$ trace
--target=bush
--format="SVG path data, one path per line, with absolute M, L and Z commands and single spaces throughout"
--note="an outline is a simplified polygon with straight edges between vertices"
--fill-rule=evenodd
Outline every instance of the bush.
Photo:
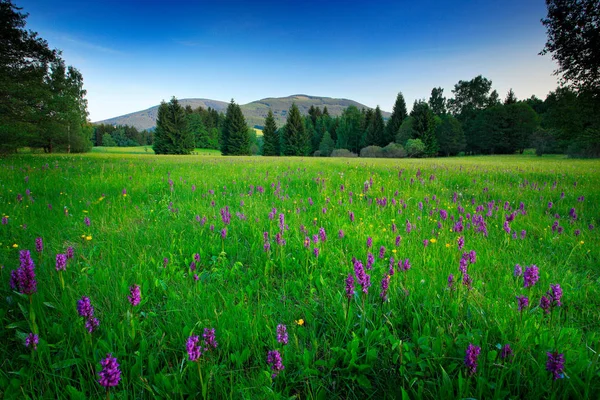
M 403 158 L 407 156 L 407 153 L 403 146 L 392 142 L 382 149 L 382 156 L 386 158 Z
M 371 158 L 379 158 L 383 157 L 382 148 L 378 146 L 368 146 L 360 150 L 360 157 Z
M 406 150 L 408 154 L 409 157 L 420 157 L 424 155 L 425 151 L 425 146 L 423 142 L 419 139 L 409 139 L 406 143 Z
M 322 156 L 321 152 L 320 150 L 316 150 L 313 154 L 313 157 L 318 157 Z
M 350 158 L 357 157 L 359 156 L 355 153 L 353 153 L 346 149 L 334 149 L 332 153 L 331 152 L 331 157 L 343 157 Z

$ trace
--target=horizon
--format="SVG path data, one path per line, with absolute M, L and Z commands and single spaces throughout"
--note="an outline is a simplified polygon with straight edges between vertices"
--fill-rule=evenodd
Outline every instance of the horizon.
M 513 0 L 499 4 L 476 1 L 454 4 L 430 0 L 419 4 L 383 2 L 376 4 L 346 3 L 343 9 L 336 3 L 320 4 L 304 3 L 299 7 L 290 2 L 251 4 L 232 2 L 193 4 L 174 2 L 168 5 L 151 1 L 84 3 L 65 1 L 20 0 L 15 3 L 29 14 L 26 28 L 36 32 L 54 48 L 60 49 L 67 64 L 75 66 L 83 74 L 90 121 L 101 121 L 154 107 L 164 100 L 198 98 L 245 104 L 261 99 L 305 94 L 310 96 L 350 99 L 370 107 L 391 111 L 398 92 L 403 92 L 409 110 L 416 99 L 428 99 L 432 88 L 442 87 L 448 99 L 456 82 L 482 75 L 490 80 L 502 100 L 511 87 L 520 100 L 535 95 L 542 99 L 558 86 L 555 63 L 549 55 L 538 56 L 546 41 L 545 29 L 539 20 L 547 15 L 544 1 L 524 2 Z M 161 33 L 155 33 L 155 26 L 162 26 Z

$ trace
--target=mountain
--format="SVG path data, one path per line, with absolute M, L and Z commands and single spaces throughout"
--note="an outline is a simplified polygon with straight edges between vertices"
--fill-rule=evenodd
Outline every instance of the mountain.
M 267 98 L 251 102 L 240 106 L 249 126 L 262 126 L 269 109 L 272 108 L 278 127 L 285 123 L 287 113 L 293 102 L 297 105 L 302 115 L 307 115 L 310 107 L 313 106 L 322 108 L 326 105 L 331 116 L 339 116 L 347 106 L 353 105 L 360 109 L 369 107 L 352 100 L 298 94 L 286 97 L 276 98 Z M 115 125 L 129 125 L 141 130 L 155 128 L 158 105 L 148 109 L 96 122 Z M 179 99 L 180 104 L 185 107 L 189 105 L 193 108 L 201 107 L 206 108 L 210 107 L 220 112 L 225 112 L 228 105 L 228 102 L 206 99 Z M 389 118 L 391 113 L 382 111 L 384 118 Z

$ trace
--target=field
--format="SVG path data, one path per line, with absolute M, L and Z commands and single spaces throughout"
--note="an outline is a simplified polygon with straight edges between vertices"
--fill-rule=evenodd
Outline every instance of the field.
M 18 155 L 0 160 L 0 250 L 2 305 L 0 309 L 0 397 L 9 398 L 248 398 L 361 398 L 596 398 L 600 397 L 600 162 L 553 157 L 515 156 L 416 160 L 247 158 L 155 156 L 141 152 L 93 153 L 86 155 Z M 105 368 L 103 378 L 117 384 L 108 391 L 98 382 L 101 363 L 110 352 L 120 367 Z M 80 300 L 88 297 L 94 311 Z

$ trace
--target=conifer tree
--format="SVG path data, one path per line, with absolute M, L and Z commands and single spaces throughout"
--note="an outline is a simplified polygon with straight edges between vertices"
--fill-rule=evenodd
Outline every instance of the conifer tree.
M 379 106 L 377 106 L 370 121 L 368 132 L 371 136 L 373 140 L 373 144 L 377 146 L 384 147 L 389 143 L 394 141 L 393 138 L 390 142 L 386 142 L 387 138 L 385 136 L 385 126 L 382 114 Z
M 385 128 L 385 142 L 389 143 L 394 141 L 404 120 L 408 115 L 405 101 L 402 93 L 399 92 L 396 99 L 390 119 L 389 119 Z
M 293 103 L 288 113 L 283 138 L 283 154 L 287 156 L 292 156 L 305 155 L 310 147 L 309 141 L 307 140 L 305 128 L 303 121 L 297 106 Z
M 334 146 L 335 144 L 328 131 L 326 131 L 321 142 L 319 146 L 319 149 L 321 156 L 330 156 L 333 150 L 334 150 Z
M 511 88 L 507 94 L 506 99 L 505 97 L 504 105 L 515 104 L 517 101 L 517 99 L 512 88 Z
M 250 137 L 248 127 L 240 107 L 232 99 L 227 109 L 223 132 L 222 151 L 222 155 L 250 155 Z
M 179 103 L 174 96 L 169 103 L 162 102 L 158 109 L 156 131 L 155 129 L 153 149 L 156 154 L 190 154 L 194 147 L 194 137 L 189 128 L 184 108 Z
M 263 156 L 280 156 L 279 147 L 280 138 L 277 132 L 277 127 L 275 121 L 274 116 L 270 108 L 267 116 L 265 119 L 263 133 Z

